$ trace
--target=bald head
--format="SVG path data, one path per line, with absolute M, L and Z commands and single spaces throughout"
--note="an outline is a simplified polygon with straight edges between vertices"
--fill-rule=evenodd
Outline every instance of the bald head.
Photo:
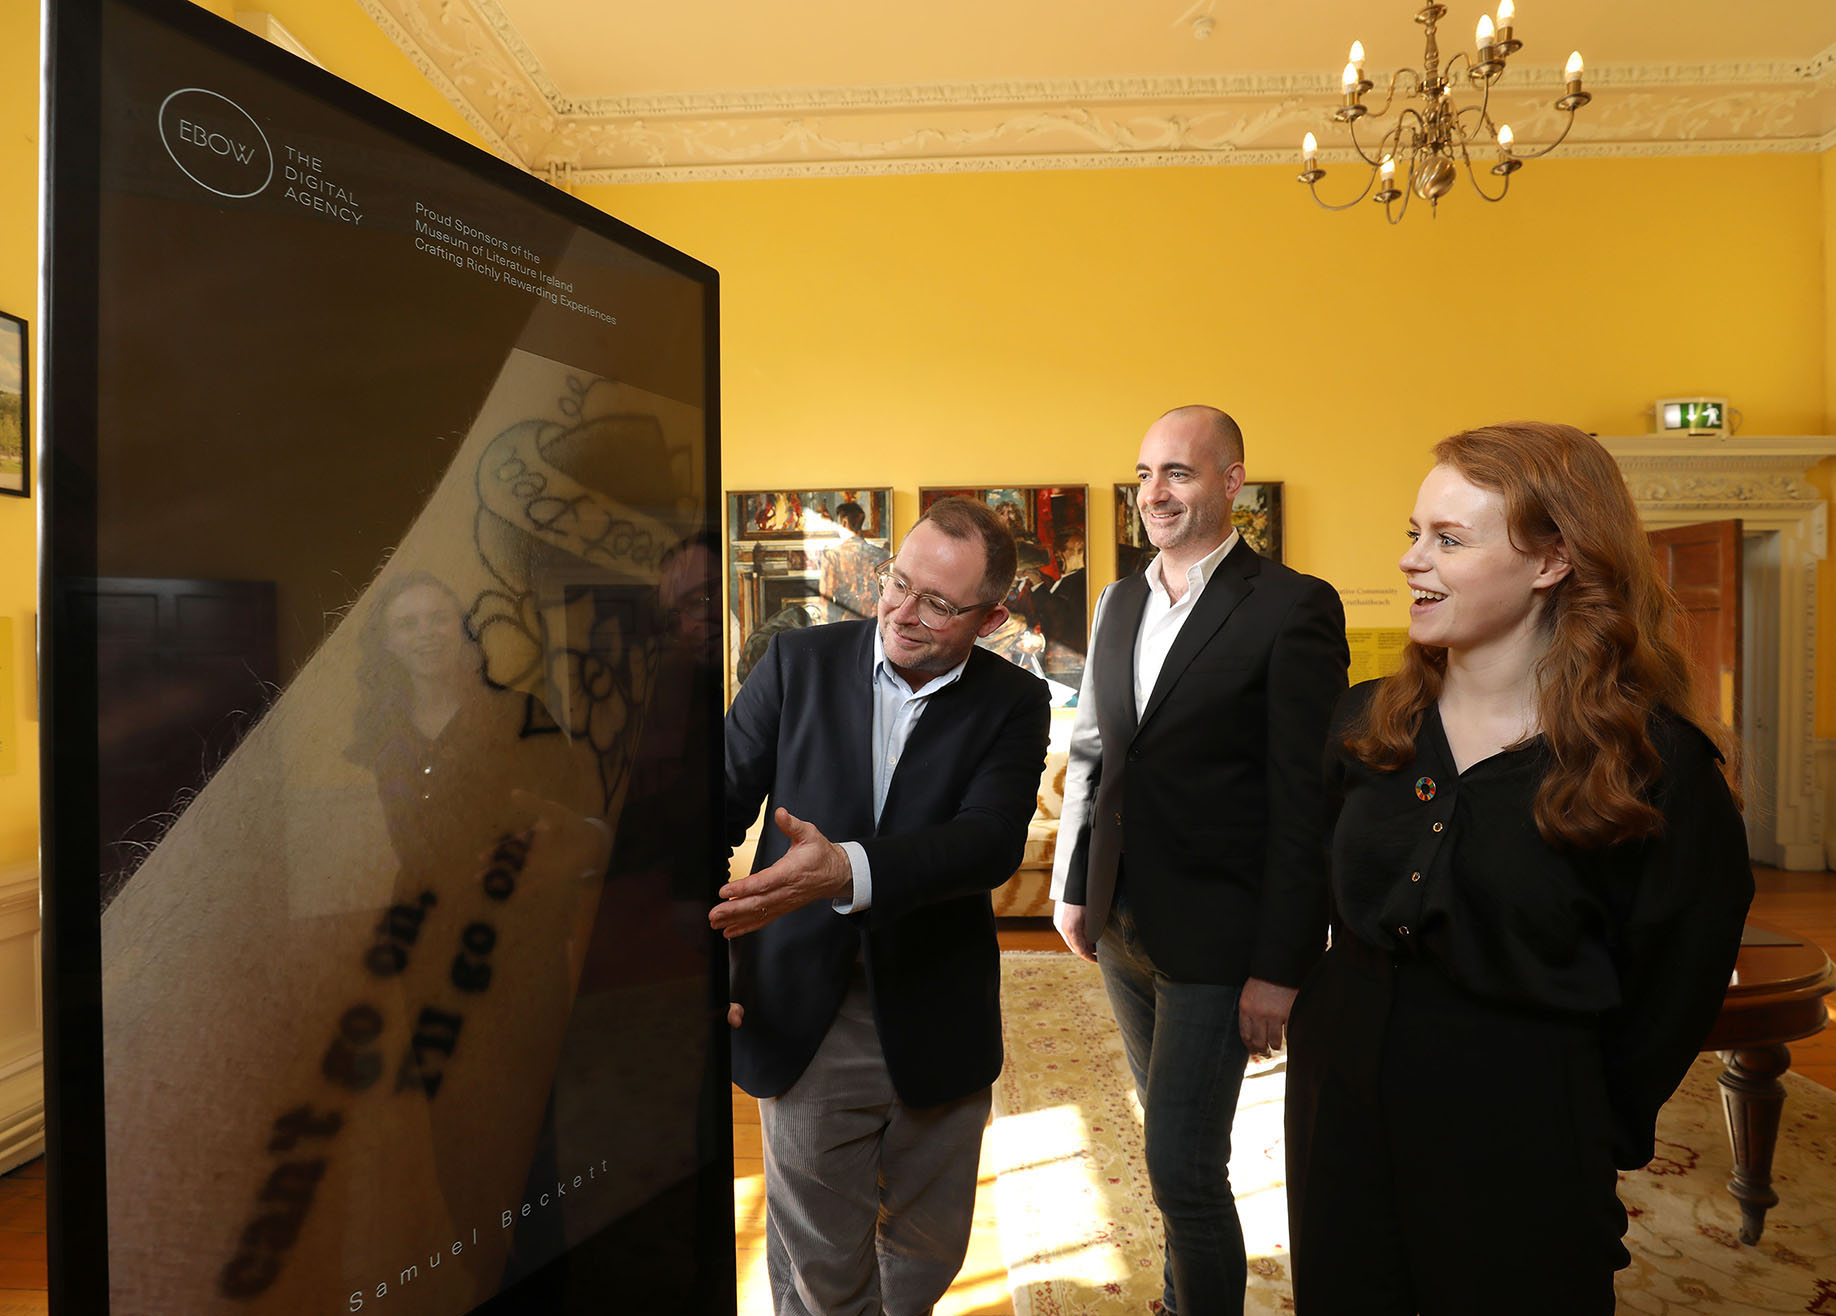
M 1201 434 L 1215 447 L 1218 454 L 1218 468 L 1222 469 L 1245 460 L 1243 436 L 1239 426 L 1231 416 L 1217 408 L 1202 404 L 1191 404 L 1170 409 L 1160 417 L 1160 422 L 1172 422 L 1189 433 Z
M 1206 406 L 1186 406 L 1169 411 L 1154 422 L 1141 441 L 1136 470 L 1139 483 L 1136 505 L 1150 541 L 1161 551 L 1161 578 L 1168 580 L 1167 568 L 1181 574 L 1225 541 L 1231 531 L 1230 510 L 1244 479 L 1241 433 L 1234 421 L 1220 410 Z

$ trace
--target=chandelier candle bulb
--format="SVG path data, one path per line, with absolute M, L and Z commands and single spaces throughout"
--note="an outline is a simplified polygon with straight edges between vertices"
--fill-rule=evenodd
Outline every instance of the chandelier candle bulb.
M 1314 134 L 1309 131 L 1304 135 L 1303 144 L 1304 168 L 1297 180 L 1311 186 L 1324 177 L 1325 171 L 1317 166 L 1317 140 Z
M 1566 64 L 1565 71 L 1568 94 L 1573 95 L 1577 94 L 1582 90 L 1581 83 L 1584 64 L 1579 50 L 1572 52 Z
M 1342 75 L 1343 106 L 1339 118 L 1352 118 L 1363 111 L 1359 101 L 1360 94 L 1369 87 L 1362 79 L 1360 70 L 1356 64 L 1349 62 L 1345 65 Z
M 1381 165 L 1381 182 L 1384 189 L 1388 190 L 1393 186 L 1395 169 L 1394 158 L 1386 155 L 1383 159 Z
M 1514 159 L 1512 153 L 1513 134 L 1508 125 L 1500 124 L 1497 133 L 1497 143 L 1500 153 L 1500 162 L 1490 170 L 1494 175 L 1507 176 L 1521 166 L 1521 162 Z
M 1361 41 L 1354 40 L 1350 48 L 1348 57 L 1349 65 L 1355 73 L 1351 81 L 1363 81 L 1365 54 Z
M 1513 31 L 1514 21 L 1514 7 L 1513 0 L 1500 0 L 1497 15 L 1494 42 L 1497 53 L 1501 58 L 1514 53 L 1521 48 L 1522 43 L 1515 40 Z
M 1494 26 L 1492 18 L 1488 15 L 1481 15 L 1477 23 L 1476 36 L 1476 44 L 1479 48 L 1481 59 L 1485 58 L 1494 39 Z

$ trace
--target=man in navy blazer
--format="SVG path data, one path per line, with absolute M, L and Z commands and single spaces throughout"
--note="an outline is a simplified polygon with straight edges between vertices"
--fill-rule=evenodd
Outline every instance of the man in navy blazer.
M 1294 989 L 1323 949 L 1328 918 L 1321 767 L 1329 714 L 1346 685 L 1348 655 L 1341 599 L 1327 583 L 1260 558 L 1231 528 L 1230 508 L 1244 480 L 1242 435 L 1233 419 L 1213 407 L 1169 411 L 1149 428 L 1140 446 L 1138 506 L 1158 557 L 1100 598 L 1070 749 L 1054 876 L 1055 920 L 1070 949 L 1099 963 L 1143 1105 L 1149 1180 L 1166 1225 L 1164 1310 L 1182 1316 L 1242 1313 L 1247 1262 L 1228 1175 L 1231 1125 L 1247 1058 L 1279 1050 Z
M 726 824 L 729 846 L 739 843 L 764 801 L 773 809 L 751 875 L 726 885 L 709 921 L 732 940 L 734 1079 L 760 1102 L 765 1161 L 767 1266 L 779 1316 L 923 1316 L 959 1272 L 970 1234 L 980 1142 L 1001 1060 L 998 952 L 989 895 L 1019 865 L 1043 764 L 1050 717 L 1045 683 L 973 644 L 1002 624 L 1016 560 L 1012 536 L 989 507 L 964 498 L 935 503 L 882 570 L 876 619 L 780 633 L 736 695 L 726 725 Z

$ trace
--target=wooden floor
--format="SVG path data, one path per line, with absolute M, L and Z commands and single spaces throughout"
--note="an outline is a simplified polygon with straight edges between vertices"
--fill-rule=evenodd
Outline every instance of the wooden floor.
M 45 1219 L 45 1163 L 40 1158 L 0 1178 L 0 1316 L 34 1316 L 46 1312 Z M 739 1316 L 769 1316 L 770 1304 L 764 1280 L 763 1239 L 763 1182 L 756 1102 L 735 1091 L 734 1101 L 736 1248 L 740 1279 Z M 1751 912 L 1754 918 L 1836 952 L 1836 873 L 1788 873 L 1758 870 L 1759 892 Z M 1012 1316 L 1014 1309 L 1001 1256 L 993 1202 L 993 1177 L 985 1167 L 978 1190 L 974 1232 L 965 1269 L 937 1311 L 938 1316 Z M 1836 1091 L 1836 1028 L 1792 1045 L 1793 1070 Z M 1062 949 L 1055 933 L 1045 928 L 1002 931 L 1000 944 L 1007 949 Z

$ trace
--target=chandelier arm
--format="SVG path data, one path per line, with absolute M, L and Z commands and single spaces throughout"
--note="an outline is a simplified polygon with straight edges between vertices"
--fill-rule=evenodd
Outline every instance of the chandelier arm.
M 1540 158 L 1549 154 L 1561 145 L 1571 130 L 1574 122 L 1576 110 L 1578 107 L 1567 110 L 1568 119 L 1560 135 L 1556 140 L 1540 150 L 1533 152 L 1513 152 L 1518 160 L 1530 160 Z
M 1451 85 L 1455 80 L 1453 74 L 1455 61 L 1464 61 L 1470 74 L 1472 66 L 1472 61 L 1467 51 L 1461 50 L 1449 58 L 1443 71 L 1443 81 Z
M 1510 174 L 1505 174 L 1500 192 L 1495 196 L 1488 194 L 1479 183 L 1477 173 L 1469 157 L 1463 149 L 1462 159 L 1467 177 L 1473 188 L 1484 201 L 1496 203 L 1503 200 L 1508 192 L 1510 181 Z
M 1349 125 L 1352 144 L 1361 159 L 1374 170 L 1381 166 L 1381 157 L 1374 158 L 1366 153 L 1362 144 L 1357 141 L 1356 131 L 1357 120 L 1352 120 Z M 1388 131 L 1379 139 L 1378 148 L 1381 154 L 1383 142 L 1390 136 Z
M 1372 116 L 1380 118 L 1387 113 L 1395 99 L 1399 80 L 1405 76 L 1411 79 L 1413 84 L 1409 90 L 1411 96 L 1420 95 L 1420 76 L 1414 68 L 1403 67 L 1395 71 L 1390 79 L 1385 101 L 1382 107 L 1370 112 Z
M 1376 176 L 1376 172 L 1374 168 L 1368 176 L 1363 190 L 1349 202 L 1342 204 L 1327 203 L 1318 196 L 1316 182 L 1308 182 L 1310 193 L 1317 205 L 1330 211 L 1342 211 L 1352 209 L 1364 200 L 1369 195 Z
M 1392 226 L 1400 223 L 1405 216 L 1410 203 L 1411 189 L 1406 186 L 1400 189 L 1401 205 L 1392 212 L 1392 201 L 1383 202 L 1387 222 Z

